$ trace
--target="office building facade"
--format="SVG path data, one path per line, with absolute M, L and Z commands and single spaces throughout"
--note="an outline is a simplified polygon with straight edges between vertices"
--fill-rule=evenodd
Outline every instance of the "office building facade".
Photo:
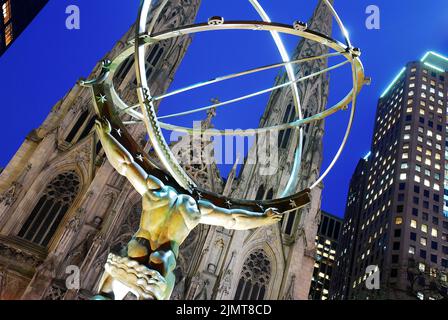
M 0 0 L 0 9 L 1 7 L 0 16 L 0 57 L 11 46 L 15 39 L 19 36 L 35 17 L 43 8 L 47 4 L 48 0 Z
M 309 296 L 310 300 L 327 300 L 329 297 L 329 291 L 333 273 L 336 256 L 336 251 L 341 230 L 342 224 L 342 219 L 321 210 L 321 219 L 316 237 L 316 257 L 310 291 Z
M 446 281 L 444 271 L 448 266 L 448 171 L 447 110 L 448 58 L 434 52 L 427 52 L 421 60 L 408 63 L 379 98 L 371 153 L 365 160 L 361 185 L 358 189 L 357 203 L 352 203 L 349 195 L 338 262 L 338 283 L 334 285 L 331 293 L 335 298 L 354 299 L 436 299 L 441 297 L 436 290 L 426 290 L 433 282 Z M 380 274 L 380 289 L 366 289 L 366 281 L 370 281 L 374 275 Z M 415 274 L 421 275 L 418 286 L 415 285 Z M 354 221 L 357 226 L 350 226 Z

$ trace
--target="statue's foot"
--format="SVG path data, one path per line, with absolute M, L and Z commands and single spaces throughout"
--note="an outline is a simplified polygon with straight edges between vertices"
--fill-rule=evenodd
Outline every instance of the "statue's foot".
M 168 298 L 167 293 L 167 282 L 163 276 L 157 271 L 148 268 L 147 266 L 139 264 L 138 262 L 127 257 L 120 257 L 113 254 L 109 254 L 107 262 L 105 266 L 105 271 L 109 276 L 113 278 L 113 289 L 116 299 L 120 299 L 121 296 L 125 296 L 129 291 L 140 299 L 147 300 L 164 300 Z

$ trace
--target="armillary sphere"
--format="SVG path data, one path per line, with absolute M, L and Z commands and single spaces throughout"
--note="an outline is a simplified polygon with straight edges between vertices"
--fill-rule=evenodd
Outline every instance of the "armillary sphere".
M 97 79 L 81 81 L 81 85 L 92 87 L 95 104 L 102 103 L 102 109 L 96 108 L 97 115 L 109 118 L 116 138 L 132 152 L 143 168 L 148 172 L 197 199 L 206 199 L 219 206 L 247 208 L 251 210 L 264 210 L 272 206 L 283 212 L 293 211 L 310 201 L 309 196 L 310 190 L 318 186 L 333 167 L 344 149 L 353 123 L 357 96 L 364 85 L 368 83 L 360 57 L 360 50 L 352 45 L 347 31 L 329 0 L 324 0 L 342 32 L 344 39 L 343 43 L 329 36 L 310 29 L 307 24 L 297 21 L 290 25 L 272 22 L 267 14 L 257 0 L 248 0 L 260 15 L 261 21 L 225 21 L 220 17 L 211 17 L 208 22 L 179 27 L 171 30 L 153 33 L 154 25 L 169 0 L 162 0 L 159 5 L 153 7 L 155 0 L 143 0 L 141 4 L 135 38 L 128 43 L 126 48 L 112 61 L 103 61 L 102 73 Z M 173 130 L 190 134 L 203 132 L 201 128 L 191 128 L 169 124 L 164 120 L 231 104 L 290 86 L 297 117 L 294 121 L 274 126 L 259 128 L 251 131 L 258 134 L 274 130 L 283 130 L 292 128 L 299 137 L 289 180 L 279 199 L 263 201 L 256 201 L 228 198 L 200 188 L 196 184 L 179 163 L 171 151 L 162 133 L 162 129 Z M 256 32 L 270 32 L 283 62 L 216 78 L 157 96 L 151 95 L 145 69 L 145 53 L 148 48 L 161 41 L 177 37 L 196 33 L 223 30 L 252 30 Z M 266 70 L 285 67 L 289 81 L 282 84 L 244 96 L 191 110 L 159 117 L 156 112 L 154 103 L 164 98 L 230 79 Z M 303 191 L 296 193 L 301 165 L 303 140 L 303 125 L 322 120 L 338 111 L 348 109 L 351 104 L 351 111 L 346 131 L 339 149 L 328 167 L 315 182 Z M 350 63 L 353 85 L 349 92 L 337 103 L 316 114 L 304 119 L 299 96 L 298 83 L 323 74 Z M 129 106 L 120 97 L 113 86 L 113 78 L 120 65 L 132 55 L 135 57 L 138 105 Z M 280 33 L 304 38 L 325 46 L 335 52 L 307 57 L 291 61 L 280 37 Z M 143 123 L 145 124 L 151 144 L 163 167 L 153 162 L 127 132 L 125 125 Z M 297 78 L 292 65 L 311 61 L 333 57 L 340 56 L 345 58 L 343 62 L 302 77 Z M 132 117 L 132 121 L 122 122 L 120 118 L 124 113 Z M 222 135 L 231 134 L 226 130 L 217 130 Z

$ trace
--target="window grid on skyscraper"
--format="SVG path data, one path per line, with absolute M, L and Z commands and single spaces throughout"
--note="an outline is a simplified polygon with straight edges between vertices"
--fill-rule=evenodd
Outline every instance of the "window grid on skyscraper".
M 339 282 L 340 288 L 331 291 L 345 290 L 344 294 L 349 298 L 359 297 L 365 287 L 364 282 L 367 276 L 365 270 L 368 265 L 378 265 L 381 271 L 382 281 L 400 288 L 407 288 L 405 267 L 410 256 L 419 259 L 419 266 L 429 271 L 444 267 L 444 263 L 448 265 L 448 155 L 448 144 L 446 119 L 447 95 L 447 73 L 425 68 L 426 59 L 446 70 L 448 69 L 448 59 L 437 58 L 436 54 L 428 53 L 423 60 L 409 63 L 379 100 L 376 115 L 371 154 L 366 163 L 367 176 L 362 185 L 357 186 L 362 200 L 356 212 L 350 211 L 350 219 L 358 216 L 353 233 L 343 232 L 343 236 L 350 235 L 354 241 L 340 239 L 345 246 L 339 249 L 345 254 L 338 256 L 337 265 L 346 266 L 352 261 L 352 267 L 344 270 L 343 281 Z M 352 227 L 353 222 L 344 221 L 343 231 Z M 348 198 L 346 210 L 350 209 L 353 202 Z M 359 177 L 352 177 L 352 181 L 358 182 Z M 363 292 L 368 296 L 373 292 Z M 442 248 L 445 243 L 446 253 Z

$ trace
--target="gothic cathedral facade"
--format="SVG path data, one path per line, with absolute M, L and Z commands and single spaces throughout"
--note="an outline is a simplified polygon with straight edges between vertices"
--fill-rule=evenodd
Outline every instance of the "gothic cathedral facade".
M 89 299 L 95 291 L 108 253 L 125 246 L 138 226 L 141 203 L 140 197 L 125 179 L 116 173 L 107 161 L 93 129 L 94 122 L 89 90 L 77 85 L 53 107 L 43 124 L 28 135 L 15 155 L 0 175 L 0 299 Z M 314 243 L 320 216 L 320 201 L 322 185 L 312 191 L 312 203 L 299 212 L 286 215 L 280 225 L 252 231 L 231 231 L 221 228 L 203 226 L 196 228 L 182 246 L 176 271 L 177 283 L 172 299 L 307 299 L 314 265 Z M 280 148 L 278 172 L 273 176 L 262 175 L 259 164 L 245 164 L 239 175 L 233 170 L 225 182 L 215 165 L 196 165 L 186 168 L 199 184 L 215 192 L 237 197 L 264 199 L 278 196 L 288 180 L 293 152 L 297 144 L 297 132 L 286 130 L 278 134 L 276 142 Z M 161 94 L 167 90 L 191 41 L 191 37 L 185 36 L 160 43 L 148 50 L 146 68 L 153 94 Z M 324 122 L 305 127 L 304 154 L 298 188 L 304 189 L 318 177 L 322 160 L 322 139 Z M 194 23 L 201 0 L 171 0 L 155 26 L 159 30 Z M 292 120 L 296 117 L 289 88 L 273 92 L 259 126 L 267 126 Z M 325 109 L 328 97 L 328 77 L 321 75 L 299 85 L 305 116 Z M 133 59 L 129 59 L 118 70 L 115 81 L 120 94 L 129 103 L 135 102 L 135 76 Z M 320 0 L 310 23 L 311 29 L 330 35 L 332 22 L 330 11 Z M 326 48 L 302 39 L 295 50 L 294 58 L 325 54 Z M 327 67 L 325 59 L 302 64 L 295 72 L 299 75 L 306 75 Z M 135 31 L 133 26 L 105 57 L 114 57 L 133 35 Z M 134 126 L 131 133 L 138 142 L 149 148 L 144 127 Z M 80 287 L 67 286 L 66 280 L 75 265 L 80 273 Z M 283 72 L 276 79 L 277 85 L 288 80 Z M 210 126 L 213 114 L 209 113 L 204 125 Z M 98 64 L 91 76 L 95 76 L 101 68 Z

